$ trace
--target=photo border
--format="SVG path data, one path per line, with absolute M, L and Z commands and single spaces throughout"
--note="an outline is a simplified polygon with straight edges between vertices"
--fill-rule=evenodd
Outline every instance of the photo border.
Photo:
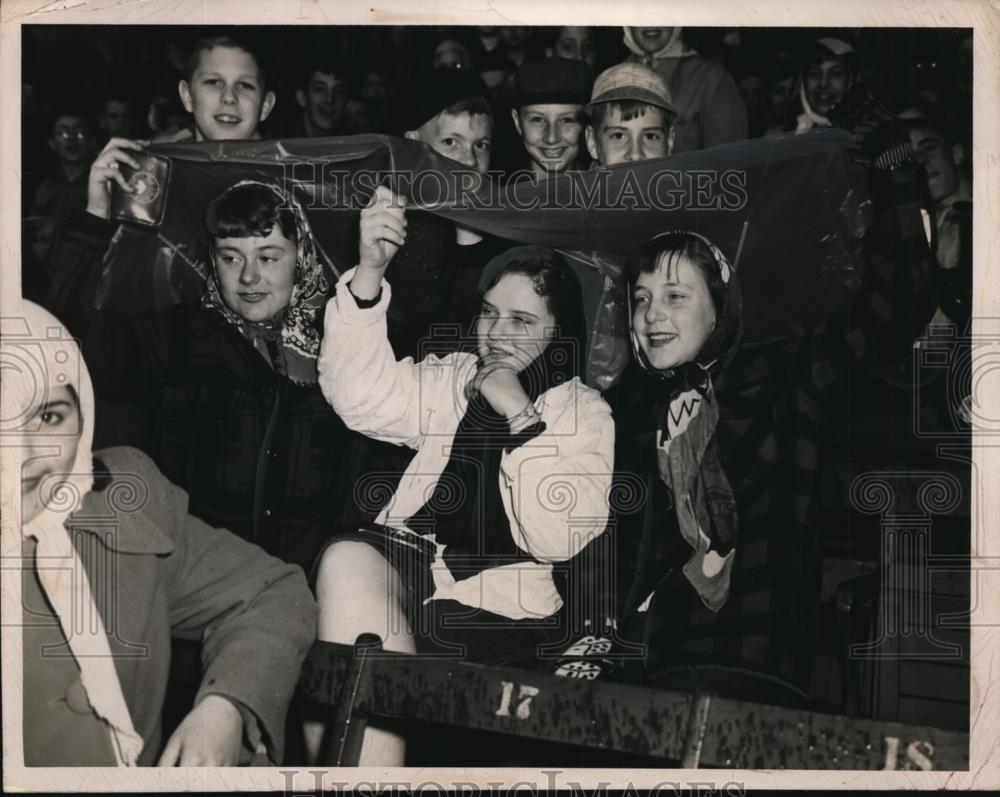
M 749 3 L 669 0 L 634 0 L 626 6 L 606 0 L 565 0 L 543 4 L 533 0 L 467 0 L 445 3 L 393 1 L 352 5 L 300 0 L 138 0 L 132 1 L 16 0 L 0 7 L 0 95 L 3 111 L 0 144 L 0 314 L 17 315 L 20 291 L 20 164 L 21 24 L 188 24 L 403 25 L 562 24 L 568 18 L 586 25 L 619 25 L 624 17 L 635 23 L 739 27 L 800 26 L 899 27 L 973 27 L 973 129 L 972 152 L 974 175 L 974 335 L 993 335 L 1000 344 L 1000 331 L 981 321 L 1000 318 L 1000 72 L 1000 12 L 994 3 L 956 0 L 913 0 L 884 6 L 870 0 L 806 0 Z M 402 769 L 293 767 L 230 769 L 25 768 L 21 763 L 22 697 L 21 693 L 20 570 L 2 569 L 3 783 L 5 790 L 84 791 L 313 791 L 316 787 L 314 771 L 322 771 L 324 790 L 359 785 L 464 789 L 530 787 L 540 790 L 578 785 L 589 792 L 601 785 L 641 788 L 669 787 L 736 789 L 779 788 L 857 788 L 960 789 L 1000 787 L 1000 641 L 1000 545 L 997 488 L 973 495 L 969 522 L 982 524 L 972 530 L 972 568 L 979 573 L 984 600 L 974 607 L 970 622 L 970 768 L 968 772 L 761 771 L 757 770 L 500 769 L 438 768 Z M 13 519 L 19 515 L 19 492 L 10 478 L 13 452 L 0 448 L 3 458 L 0 552 L 5 562 L 18 561 L 21 541 Z M 1000 443 L 973 430 L 973 468 L 980 474 L 1000 474 Z M 994 371 L 973 375 L 985 385 L 976 392 L 988 398 L 979 415 L 1000 419 L 1000 379 Z

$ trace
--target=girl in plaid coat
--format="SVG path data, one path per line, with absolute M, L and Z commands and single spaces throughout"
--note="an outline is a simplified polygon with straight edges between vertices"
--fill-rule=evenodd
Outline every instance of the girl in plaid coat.
M 641 248 L 629 267 L 630 330 L 636 362 L 613 403 L 617 417 L 617 472 L 642 482 L 644 498 L 617 518 L 621 626 L 627 638 L 645 644 L 641 678 L 647 684 L 686 690 L 698 685 L 737 697 L 783 703 L 804 699 L 808 689 L 818 615 L 820 574 L 816 514 L 824 431 L 864 393 L 868 372 L 905 357 L 935 308 L 931 256 L 912 189 L 918 178 L 910 164 L 878 177 L 893 190 L 873 190 L 875 222 L 866 237 L 867 270 L 864 285 L 849 308 L 806 337 L 743 347 L 739 282 L 725 255 L 707 240 L 689 231 L 658 235 Z
M 209 205 L 207 221 L 212 238 L 212 268 L 200 306 L 177 305 L 157 313 L 134 315 L 105 311 L 91 313 L 81 330 L 82 346 L 92 367 L 99 406 L 97 436 L 100 446 L 131 445 L 149 454 L 166 476 L 190 494 L 192 513 L 211 525 L 221 526 L 264 548 L 267 552 L 308 571 L 321 548 L 340 528 L 340 510 L 349 503 L 356 439 L 321 396 L 316 369 L 322 326 L 322 311 L 332 289 L 332 275 L 320 259 L 308 221 L 297 201 L 275 184 L 245 180 L 230 187 Z

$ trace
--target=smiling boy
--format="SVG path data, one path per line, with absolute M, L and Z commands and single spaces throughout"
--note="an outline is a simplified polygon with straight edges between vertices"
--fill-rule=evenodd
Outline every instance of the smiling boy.
M 188 63 L 187 77 L 179 82 L 178 89 L 184 108 L 194 116 L 194 136 L 196 141 L 233 140 L 258 138 L 257 126 L 268 118 L 276 102 L 274 92 L 267 89 L 260 61 L 247 44 L 227 35 L 198 40 L 194 47 Z
M 586 108 L 589 119 L 585 132 L 587 147 L 590 154 L 601 166 L 606 166 L 667 156 L 672 152 L 676 111 L 668 89 L 662 78 L 650 68 L 638 63 L 626 62 L 612 67 L 601 73 L 595 81 L 591 98 Z
M 345 133 L 346 112 L 349 95 L 344 67 L 332 57 L 325 54 L 316 54 L 304 59 L 298 75 L 295 96 L 299 109 L 297 122 L 292 129 L 292 135 L 296 137 L 334 136 Z
M 511 115 L 516 130 L 530 159 L 533 173 L 538 179 L 557 175 L 577 166 L 581 147 L 584 117 L 583 106 L 587 101 L 592 81 L 592 73 L 585 62 L 558 58 L 550 58 L 527 63 L 518 70 L 516 77 L 516 91 L 513 96 Z

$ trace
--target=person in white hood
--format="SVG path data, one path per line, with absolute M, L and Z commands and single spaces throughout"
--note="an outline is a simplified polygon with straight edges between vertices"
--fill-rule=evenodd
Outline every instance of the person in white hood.
M 26 301 L 17 314 L 4 318 L 0 355 L 5 413 L 1 429 L 7 454 L 4 478 L 20 470 L 20 506 L 4 504 L 3 516 L 12 527 L 20 520 L 22 626 L 11 630 L 22 638 L 23 762 L 25 766 L 234 766 L 240 763 L 276 764 L 282 762 L 285 715 L 303 660 L 315 636 L 317 609 L 300 568 L 281 562 L 225 530 L 212 528 L 188 513 L 188 495 L 165 479 L 148 457 L 136 449 L 119 446 L 92 452 L 95 415 L 93 385 L 76 341 L 52 314 Z M 161 722 L 170 671 L 172 639 L 202 640 L 203 677 L 192 708 L 164 744 Z
M 678 115 L 674 123 L 676 131 L 672 153 L 680 153 L 747 139 L 748 125 L 745 105 L 736 83 L 728 72 L 716 61 L 703 57 L 684 43 L 681 27 L 624 27 L 624 43 L 632 53 L 631 60 L 645 63 L 659 73 L 666 83 Z
M 852 45 L 845 41 L 832 37 L 826 37 L 815 40 L 809 49 L 801 72 L 798 89 L 801 110 L 795 121 L 795 133 L 803 133 L 815 127 L 830 127 L 829 113 L 839 104 L 852 84 L 851 57 L 855 51 Z

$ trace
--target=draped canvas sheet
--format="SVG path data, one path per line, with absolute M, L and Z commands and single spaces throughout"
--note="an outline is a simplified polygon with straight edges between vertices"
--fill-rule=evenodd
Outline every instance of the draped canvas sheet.
M 140 189 L 132 198 L 116 190 L 112 209 L 120 225 L 105 259 L 97 304 L 108 309 L 141 312 L 200 299 L 209 262 L 205 212 L 208 202 L 238 180 L 255 179 L 279 181 L 296 192 L 319 243 L 321 257 L 336 276 L 356 263 L 358 214 L 377 183 L 386 183 L 408 196 L 410 228 L 426 222 L 425 212 L 445 217 L 467 227 L 519 243 L 549 245 L 569 257 L 583 281 L 591 332 L 587 381 L 604 389 L 614 381 L 627 358 L 621 272 L 628 253 L 649 237 L 668 229 L 692 229 L 716 243 L 739 269 L 744 292 L 746 341 L 796 334 L 821 324 L 856 282 L 862 231 L 859 196 L 850 186 L 846 131 L 825 130 L 803 135 L 757 139 L 664 158 L 571 174 L 541 183 L 522 181 L 499 185 L 484 181 L 419 142 L 381 135 L 270 141 L 167 144 L 148 147 L 139 173 L 124 172 Z

